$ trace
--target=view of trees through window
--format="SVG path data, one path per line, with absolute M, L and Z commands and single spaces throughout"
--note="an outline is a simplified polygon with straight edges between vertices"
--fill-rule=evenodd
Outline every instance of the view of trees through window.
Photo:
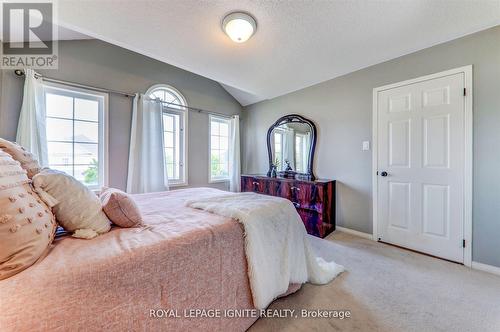
M 227 119 L 211 116 L 210 125 L 210 176 L 211 180 L 220 180 L 227 179 L 229 175 L 229 120 Z
M 99 150 L 100 146 L 99 121 L 100 98 L 68 90 L 47 88 L 45 94 L 46 120 L 49 167 L 66 173 L 73 176 L 80 181 L 89 186 L 98 186 L 100 182 L 99 175 Z
M 185 99 L 174 89 L 165 85 L 159 85 L 151 88 L 148 92 L 149 97 L 153 99 L 158 99 L 165 102 L 163 105 L 163 126 L 164 154 L 166 171 L 170 184 L 181 183 L 185 182 L 183 169 L 184 165 L 184 153 L 185 139 L 183 131 L 185 116 L 183 105 L 185 106 Z

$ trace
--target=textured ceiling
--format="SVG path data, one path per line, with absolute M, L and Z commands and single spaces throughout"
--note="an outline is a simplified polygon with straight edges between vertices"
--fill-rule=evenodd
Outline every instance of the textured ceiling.
M 216 1 L 174 0 L 169 1 L 59 0 L 59 19 L 62 25 L 90 36 L 107 41 L 220 82 L 243 106 L 281 95 L 378 63 L 493 26 L 500 24 L 500 0 L 455 0 L 426 0 L 372 1 L 368 0 L 322 1 Z M 235 44 L 223 33 L 220 26 L 222 18 L 228 13 L 235 10 L 243 10 L 252 14 L 257 20 L 257 32 L 247 43 Z

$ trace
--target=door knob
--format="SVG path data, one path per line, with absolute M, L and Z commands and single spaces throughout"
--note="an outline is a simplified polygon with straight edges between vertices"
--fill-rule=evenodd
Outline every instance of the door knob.
M 379 174 L 383 177 L 389 176 L 387 175 L 389 174 L 385 171 L 383 171 Z

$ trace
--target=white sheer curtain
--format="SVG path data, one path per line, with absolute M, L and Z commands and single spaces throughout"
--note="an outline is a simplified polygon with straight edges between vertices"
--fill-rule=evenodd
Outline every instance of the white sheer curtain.
M 311 132 L 307 132 L 305 136 L 305 142 L 304 147 L 302 152 L 303 156 L 303 164 L 302 168 L 303 172 L 307 172 L 308 163 L 309 159 L 309 154 L 311 142 Z
M 284 156 L 284 161 L 288 161 L 291 168 L 295 170 L 295 152 L 294 148 L 295 140 L 294 130 L 290 128 L 288 128 L 284 130 L 284 134 L 283 136 L 284 140 L 283 144 Z M 283 170 L 286 170 L 286 165 L 287 164 L 283 165 Z
M 229 148 L 229 159 L 230 191 L 235 192 L 241 192 L 240 178 L 241 174 L 240 155 L 240 143 L 239 120 L 239 116 L 235 115 L 231 120 L 231 126 L 230 124 L 231 134 L 231 140 Z
M 36 78 L 34 70 L 30 69 L 25 69 L 25 77 L 22 106 L 20 113 L 16 137 L 16 141 L 36 156 L 39 162 L 43 166 L 48 166 L 48 154 L 46 134 L 46 114 L 43 87 L 39 79 Z
M 133 108 L 131 134 L 128 169 L 127 188 L 127 192 L 132 193 L 141 193 L 163 191 L 168 190 L 168 181 L 165 164 L 163 145 L 162 104 L 157 101 L 153 101 L 141 94 L 136 94 L 133 100 Z

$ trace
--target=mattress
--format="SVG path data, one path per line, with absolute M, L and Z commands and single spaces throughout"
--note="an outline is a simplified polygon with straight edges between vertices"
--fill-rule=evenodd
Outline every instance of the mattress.
M 147 330 L 164 331 L 208 330 L 213 331 L 244 331 L 258 318 L 252 317 L 229 318 L 221 314 L 221 318 L 201 317 L 206 313 L 222 312 L 249 309 L 253 309 L 251 292 L 248 280 L 242 227 L 236 221 L 198 210 L 185 207 L 185 201 L 216 189 L 196 188 L 158 193 L 135 195 L 135 199 L 142 213 L 146 227 L 139 229 L 113 228 L 110 232 L 91 240 L 86 240 L 64 237 L 57 239 L 47 256 L 33 266 L 10 278 L 0 281 L 0 330 L 5 331 L 29 331 L 40 330 L 63 331 L 71 330 L 100 331 L 143 331 Z M 292 285 L 288 293 L 297 290 L 300 286 Z

